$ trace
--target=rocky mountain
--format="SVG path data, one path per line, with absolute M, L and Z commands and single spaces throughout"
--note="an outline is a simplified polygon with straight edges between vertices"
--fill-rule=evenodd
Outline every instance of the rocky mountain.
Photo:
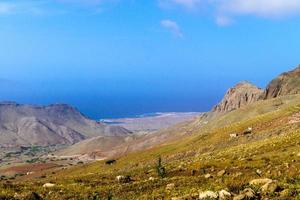
M 35 145 L 41 145 L 43 146 L 59 144 L 73 144 L 87 138 L 99 136 L 121 136 L 130 134 L 130 131 L 118 126 L 111 126 L 91 120 L 80 113 L 77 109 L 65 104 L 55 104 L 47 106 L 39 106 L 23 105 L 12 102 L 4 102 L 0 104 L 0 146 L 4 147 Z
M 286 95 L 295 94 L 299 94 L 300 92 L 300 64 L 297 68 L 289 72 L 286 72 L 280 75 L 269 83 L 263 95 L 262 94 L 262 99 L 268 99 Z
M 213 112 L 225 112 L 234 110 L 257 101 L 259 99 L 263 92 L 263 90 L 252 84 L 248 82 L 244 81 L 243 81 L 228 90 L 225 95 L 221 102 L 213 108 Z

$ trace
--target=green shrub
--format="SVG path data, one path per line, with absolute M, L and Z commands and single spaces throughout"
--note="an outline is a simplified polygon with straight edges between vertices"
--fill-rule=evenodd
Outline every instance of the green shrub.
M 166 177 L 166 171 L 164 166 L 163 168 L 162 161 L 161 156 L 160 158 L 159 156 L 158 161 L 156 168 L 158 176 L 162 178 Z
M 37 192 L 32 192 L 32 193 L 28 195 L 25 199 L 26 200 L 42 200 L 42 199 L 39 194 L 35 193 Z

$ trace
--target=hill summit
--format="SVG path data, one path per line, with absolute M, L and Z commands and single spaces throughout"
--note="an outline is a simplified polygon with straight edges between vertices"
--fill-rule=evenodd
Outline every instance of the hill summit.
M 23 105 L 12 102 L 2 102 L 0 105 L 0 147 L 10 147 L 23 145 L 24 146 L 39 145 L 44 146 L 60 144 L 73 144 L 87 138 L 98 136 L 120 136 L 130 134 L 130 131 L 118 126 L 111 126 L 91 120 L 79 112 L 77 109 L 66 104 L 54 104 L 47 106 L 41 106 Z
M 228 90 L 225 95 L 221 102 L 213 108 L 214 113 L 215 112 L 226 112 L 234 110 L 246 105 L 250 104 L 258 100 L 263 93 L 263 90 L 254 85 L 247 81 L 243 81 Z
M 283 73 L 271 81 L 268 85 L 262 97 L 263 99 L 267 99 L 274 98 L 280 96 L 295 94 L 299 94 L 300 92 L 300 64 L 297 68 L 291 71 Z

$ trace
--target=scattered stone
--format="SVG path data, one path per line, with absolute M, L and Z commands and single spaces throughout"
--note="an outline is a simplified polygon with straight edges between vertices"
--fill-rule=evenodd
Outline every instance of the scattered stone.
M 238 134 L 234 133 L 235 134 L 230 134 L 230 138 L 237 138 L 238 136 Z
M 233 176 L 235 177 L 239 177 L 243 175 L 243 173 L 242 172 L 238 172 Z
M 149 181 L 154 181 L 156 179 L 153 177 L 149 177 Z
M 210 174 L 206 174 L 204 177 L 207 179 L 212 178 L 212 175 Z
M 282 174 L 283 173 L 279 170 L 278 172 L 277 170 L 277 176 L 281 176 Z
M 255 198 L 256 194 L 255 194 L 254 190 L 250 189 L 252 188 L 247 188 L 245 189 L 244 189 L 242 193 L 245 194 L 248 199 Z
M 232 199 L 235 200 L 246 200 L 246 195 L 244 194 L 240 194 L 236 196 Z
M 42 186 L 45 188 L 50 188 L 55 187 L 55 184 L 50 183 L 46 183 Z
M 276 181 L 271 181 L 273 182 L 269 182 L 265 184 L 261 187 L 261 191 L 265 193 L 271 193 L 278 192 L 278 191 L 280 188 L 277 183 Z
M 292 196 L 292 192 L 293 193 L 290 189 L 284 189 L 284 190 L 280 192 L 280 197 L 285 198 Z
M 261 176 L 262 172 L 260 169 L 257 169 L 256 171 L 257 175 Z
M 231 197 L 231 193 L 225 190 L 221 190 L 220 192 L 219 190 L 219 199 L 221 200 L 225 200 L 230 198 Z
M 272 182 L 272 180 L 268 178 L 263 178 L 265 179 L 255 179 L 249 182 L 250 185 L 255 185 L 255 186 L 259 185 L 263 185 L 267 183 Z
M 221 177 L 225 175 L 226 171 L 227 170 L 222 170 L 218 172 L 217 175 L 219 177 Z
M 288 170 L 290 168 L 290 164 L 288 163 L 284 163 L 285 166 Z
M 175 188 L 175 184 L 174 183 L 170 183 L 172 184 L 168 184 L 166 187 L 166 190 L 173 190 Z
M 203 192 L 200 192 L 199 194 L 199 198 L 200 200 L 205 199 L 217 199 L 218 198 L 218 194 L 212 191 L 207 191 Z
M 233 198 L 233 200 L 243 200 L 256 199 L 256 195 L 254 191 L 250 188 L 247 188 L 244 190 L 238 195 Z
M 182 197 L 172 197 L 171 200 L 186 200 Z
M 199 194 L 190 194 L 180 197 L 172 197 L 171 200 L 187 200 L 198 199 Z

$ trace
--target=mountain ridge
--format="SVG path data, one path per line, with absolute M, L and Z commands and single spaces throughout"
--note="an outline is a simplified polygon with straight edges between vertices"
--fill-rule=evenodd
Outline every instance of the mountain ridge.
M 2 146 L 37 145 L 48 146 L 46 145 L 65 144 L 73 144 L 85 139 L 98 136 L 121 136 L 131 134 L 131 132 L 119 126 L 110 126 L 90 119 L 85 116 L 75 108 L 66 104 L 53 104 L 46 106 L 37 106 L 21 104 L 14 102 L 0 102 L 0 138 Z
M 290 71 L 282 73 L 271 81 L 267 86 L 264 93 L 261 98 L 263 99 L 276 98 L 276 97 L 291 94 L 299 94 L 300 92 L 300 66 L 299 64 L 296 68 Z

